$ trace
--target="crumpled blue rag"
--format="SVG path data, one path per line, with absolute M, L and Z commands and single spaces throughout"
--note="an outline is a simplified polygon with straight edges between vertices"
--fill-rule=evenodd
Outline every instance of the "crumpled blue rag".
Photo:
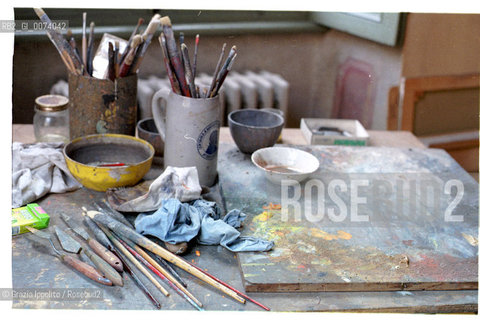
M 236 228 L 240 227 L 241 223 L 246 217 L 244 213 L 236 209 L 232 210 L 222 219 L 220 219 L 220 213 L 216 203 L 203 200 L 198 200 L 188 203 L 183 203 L 176 199 L 171 199 L 163 200 L 162 205 L 158 210 L 152 213 L 142 213 L 136 217 L 135 224 L 136 231 L 143 235 L 150 235 L 158 238 L 166 242 L 175 244 L 189 241 L 196 237 L 199 244 L 210 245 L 220 245 L 233 252 L 250 251 L 268 251 L 273 248 L 274 242 L 252 237 L 248 237 L 242 236 Z

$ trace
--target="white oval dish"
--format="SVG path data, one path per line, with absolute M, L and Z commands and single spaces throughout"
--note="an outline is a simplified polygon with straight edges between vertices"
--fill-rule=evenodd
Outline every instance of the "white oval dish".
M 267 179 L 276 184 L 281 184 L 281 181 L 285 179 L 295 180 L 299 182 L 304 180 L 319 168 L 319 162 L 316 157 L 309 153 L 298 149 L 286 147 L 271 147 L 260 149 L 254 152 L 251 157 L 252 162 L 259 168 L 265 172 Z

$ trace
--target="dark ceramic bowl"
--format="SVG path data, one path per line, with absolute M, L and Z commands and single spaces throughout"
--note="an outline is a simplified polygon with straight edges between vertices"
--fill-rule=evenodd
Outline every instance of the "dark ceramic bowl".
M 153 118 L 145 118 L 147 119 L 140 120 L 137 124 L 137 136 L 142 139 L 148 142 L 154 147 L 155 151 L 155 156 L 162 156 L 164 149 L 164 142 L 159 133 L 155 125 Z
M 231 134 L 234 141 L 241 152 L 249 154 L 259 149 L 273 146 L 277 140 L 281 133 L 284 123 L 283 117 L 275 113 L 257 109 L 243 109 L 239 110 L 233 111 L 228 115 L 228 121 Z

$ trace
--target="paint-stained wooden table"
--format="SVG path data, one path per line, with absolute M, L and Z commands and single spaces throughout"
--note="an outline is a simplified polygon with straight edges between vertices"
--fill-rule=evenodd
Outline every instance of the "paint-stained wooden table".
M 52 256 L 50 250 L 28 239 L 28 236 L 15 236 L 12 241 L 13 288 L 96 288 L 101 290 L 102 298 L 98 300 L 88 299 L 69 301 L 60 300 L 40 301 L 15 300 L 13 304 L 13 308 L 94 309 L 154 309 L 151 303 L 127 276 L 124 288 L 116 287 L 102 287 L 71 270 Z M 268 306 L 274 311 L 336 311 L 405 312 L 477 312 L 477 290 L 444 290 L 438 291 L 337 292 L 297 292 L 293 293 L 265 292 L 251 292 L 249 295 Z M 208 246 L 197 246 L 187 254 L 186 258 L 242 291 L 244 290 L 244 283 L 238 263 L 238 256 L 220 247 Z M 63 194 L 51 194 L 39 200 L 40 205 L 51 215 L 51 226 L 58 225 L 65 226 L 59 216 L 60 212 L 67 213 L 80 223 L 80 209 L 82 205 L 89 205 L 94 201 L 104 199 L 104 193 L 89 191 L 83 188 L 74 192 Z M 245 310 L 256 311 L 262 310 L 250 302 L 243 305 L 231 299 L 181 270 L 178 271 L 186 281 L 190 290 L 205 306 L 205 310 Z M 174 292 L 167 298 L 154 291 L 164 310 L 194 310 L 189 304 Z M 402 135 L 411 141 L 399 147 L 422 147 L 421 143 L 408 133 L 388 133 L 392 138 L 390 143 L 404 143 L 405 139 L 397 139 Z M 29 126 L 22 128 L 14 126 L 14 141 L 33 142 L 32 135 L 25 135 L 21 138 L 15 134 L 16 130 L 32 128 Z M 299 130 L 292 129 L 293 135 L 284 132 L 283 141 L 292 143 L 289 139 L 296 134 L 298 139 Z M 220 145 L 220 153 L 224 154 L 235 147 L 228 143 Z M 161 172 L 155 167 L 146 178 L 153 178 Z M 228 134 L 222 127 L 221 140 L 228 142 Z M 134 219 L 134 215 L 127 218 Z

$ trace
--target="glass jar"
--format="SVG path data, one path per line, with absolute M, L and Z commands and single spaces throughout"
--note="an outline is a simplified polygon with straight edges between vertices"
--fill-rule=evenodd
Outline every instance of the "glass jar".
M 38 97 L 35 101 L 35 113 L 33 121 L 34 127 L 34 132 L 37 142 L 62 142 L 66 143 L 69 142 L 69 129 L 68 98 L 58 95 L 45 95 Z

